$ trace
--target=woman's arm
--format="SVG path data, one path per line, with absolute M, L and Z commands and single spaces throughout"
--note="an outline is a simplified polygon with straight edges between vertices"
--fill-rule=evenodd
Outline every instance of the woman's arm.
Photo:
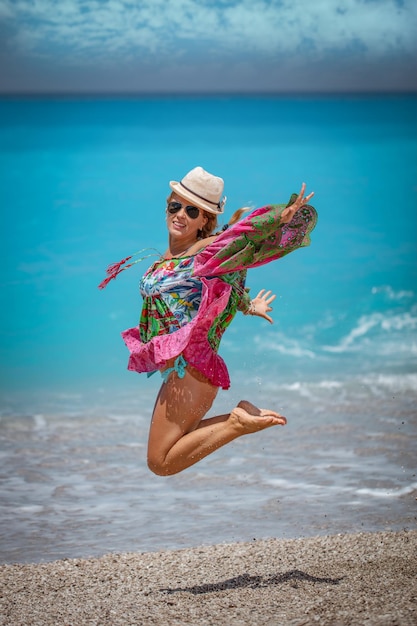
M 196 254 L 201 250 L 209 245 L 214 242 L 218 235 L 212 235 L 210 236 L 205 238 L 197 241 L 196 243 L 192 245 L 192 247 L 187 250 L 187 256 L 189 255 L 191 256 Z

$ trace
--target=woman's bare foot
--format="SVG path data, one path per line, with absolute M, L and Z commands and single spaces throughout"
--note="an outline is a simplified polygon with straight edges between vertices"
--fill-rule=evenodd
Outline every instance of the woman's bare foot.
M 237 407 L 231 411 L 230 418 L 241 431 L 243 429 L 244 433 L 250 433 L 262 430 L 275 425 L 284 425 L 288 422 L 285 417 L 269 409 L 260 409 L 248 401 L 240 401 Z
M 243 409 L 251 415 L 256 416 L 273 416 L 281 419 L 286 421 L 286 418 L 274 411 L 270 409 L 261 409 L 257 407 L 257 406 L 246 400 L 241 400 L 237 406 Z

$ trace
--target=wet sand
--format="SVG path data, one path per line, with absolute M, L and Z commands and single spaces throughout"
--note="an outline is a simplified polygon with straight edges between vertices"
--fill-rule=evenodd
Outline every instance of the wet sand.
M 311 624 L 338 626 L 343 625 L 414 626 L 417 622 L 417 530 L 408 531 L 367 533 L 289 540 L 274 539 L 141 554 L 114 554 L 92 559 L 68 559 L 40 564 L 13 564 L 0 566 L 1 598 L 0 624 L 10 626 L 63 625 L 67 626 L 100 625 L 204 625 L 305 626 Z

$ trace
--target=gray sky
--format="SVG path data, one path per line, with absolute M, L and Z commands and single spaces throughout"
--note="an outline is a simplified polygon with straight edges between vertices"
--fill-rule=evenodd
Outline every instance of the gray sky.
M 48 0 L 0 0 L 0 92 L 127 92 L 134 93 L 209 92 L 417 91 L 417 0 Z

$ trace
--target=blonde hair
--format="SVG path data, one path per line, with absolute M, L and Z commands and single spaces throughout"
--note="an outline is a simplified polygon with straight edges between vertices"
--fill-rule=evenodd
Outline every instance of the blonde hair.
M 200 231 L 202 240 L 203 239 L 213 234 L 219 234 L 230 226 L 234 224 L 241 219 L 242 215 L 246 212 L 251 210 L 251 207 L 242 207 L 234 212 L 227 224 L 218 232 L 214 233 L 214 230 L 218 227 L 217 216 L 216 214 L 205 211 L 203 211 L 204 215 L 207 219 L 206 223 Z

